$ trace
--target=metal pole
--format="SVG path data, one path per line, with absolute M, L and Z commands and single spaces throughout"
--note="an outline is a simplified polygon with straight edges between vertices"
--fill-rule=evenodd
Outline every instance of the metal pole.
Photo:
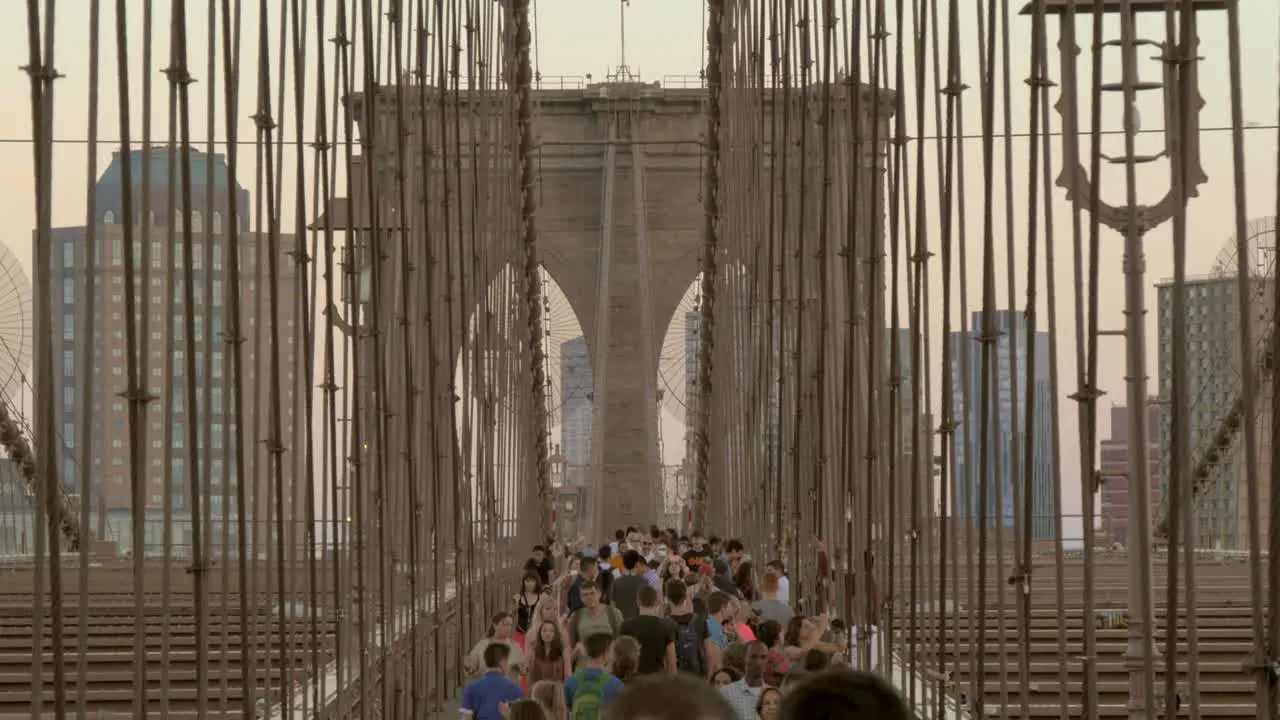
M 1128 644 L 1125 656 L 1129 677 L 1129 720 L 1146 720 L 1152 708 L 1153 688 L 1149 682 L 1152 645 L 1150 578 L 1150 509 L 1147 431 L 1147 370 L 1145 328 L 1145 261 L 1143 249 L 1144 230 L 1139 221 L 1137 209 L 1134 134 L 1136 130 L 1135 89 L 1137 84 L 1135 19 L 1130 2 L 1121 2 L 1122 81 L 1125 111 L 1126 222 L 1124 255 L 1127 377 L 1126 381 L 1129 422 L 1128 463 L 1128 487 L 1131 517 L 1128 527 L 1129 588 L 1128 592 L 1129 624 Z

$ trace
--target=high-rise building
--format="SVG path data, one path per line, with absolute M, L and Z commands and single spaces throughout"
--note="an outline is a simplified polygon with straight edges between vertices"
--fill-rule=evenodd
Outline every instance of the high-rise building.
M 1102 527 L 1098 539 L 1101 543 L 1127 545 L 1130 517 L 1128 483 L 1129 417 L 1127 407 L 1114 405 L 1111 409 L 1110 437 L 1102 440 L 1100 446 L 1099 469 L 1103 479 L 1100 502 Z M 1148 440 L 1148 464 L 1150 476 L 1152 520 L 1159 514 L 1162 489 L 1166 484 L 1161 472 L 1160 445 L 1155 429 L 1160 427 L 1161 409 L 1153 397 L 1147 408 L 1147 423 L 1151 431 Z
M 182 211 L 169 206 L 171 176 L 180 168 L 178 152 L 163 147 L 148 152 L 116 153 L 95 186 L 94 252 L 89 257 L 87 227 L 54 228 L 52 235 L 50 277 L 35 282 L 49 293 L 35 310 L 47 316 L 53 335 L 54 401 L 61 480 L 71 493 L 79 492 L 79 463 L 90 462 L 94 537 L 116 542 L 120 552 L 132 552 L 130 434 L 126 391 L 129 350 L 126 305 L 125 223 L 132 223 L 136 315 L 134 329 L 142 388 L 153 400 L 146 405 L 141 433 L 147 467 L 141 468 L 146 518 L 145 553 L 161 552 L 165 502 L 170 502 L 175 553 L 189 547 L 192 465 L 199 462 L 202 493 L 207 493 L 213 534 L 225 521 L 237 538 L 234 501 L 237 478 L 233 451 L 237 436 L 242 437 L 249 481 L 263 474 L 268 459 L 265 441 L 272 437 L 289 446 L 289 436 L 280 438 L 258 418 L 267 418 L 271 400 L 271 344 L 279 342 L 281 422 L 284 434 L 292 429 L 295 387 L 297 291 L 293 236 L 280 235 L 276 251 L 278 315 L 271 316 L 268 236 L 248 231 L 251 208 L 247 190 L 231 186 L 223 156 L 190 151 L 193 304 L 195 388 L 195 412 L 187 410 L 187 318 Z M 240 328 L 243 388 L 240 422 L 232 418 L 234 382 L 230 363 L 229 256 L 229 201 L 234 193 L 238 208 Z M 266 517 L 269 497 L 265 483 L 247 490 L 248 513 Z M 124 213 L 124 165 L 131 166 L 132 218 Z M 187 447 L 189 424 L 197 424 L 197 448 Z M 84 454 L 80 437 L 85 429 L 92 430 L 92 446 Z M 142 198 L 148 198 L 149 230 L 143 234 Z M 286 449 L 282 461 L 292 466 L 293 454 Z M 87 287 L 93 275 L 92 312 Z M 253 517 L 245 518 L 248 529 L 254 534 Z
M 983 484 L 983 448 L 988 452 L 985 482 L 987 497 L 985 513 L 988 522 L 998 521 L 1006 527 L 1014 526 L 1016 502 L 1028 485 L 1032 494 L 1032 535 L 1038 541 L 1054 538 L 1053 514 L 1057 505 L 1053 497 L 1054 451 L 1050 399 L 1048 333 L 1037 332 L 1032 342 L 1033 354 L 1027 356 L 1027 326 L 1021 312 L 1005 310 L 994 313 L 993 321 L 999 336 L 994 342 L 989 394 L 983 394 L 982 335 L 984 320 L 982 312 L 972 312 L 970 331 L 952 332 L 949 365 L 952 381 L 952 400 L 956 418 L 961 423 L 956 432 L 953 472 L 957 516 L 974 520 L 981 518 L 980 501 Z M 1025 437 L 1031 432 L 1035 449 L 1030 470 L 1025 467 Z M 990 426 L 983 439 L 983 406 L 980 399 L 987 397 Z M 1034 400 L 1034 415 L 1030 428 L 1026 423 L 1026 401 L 1029 394 Z M 1034 360 L 1034 370 L 1029 372 L 1029 360 Z M 1029 482 L 1021 481 L 1015 486 L 1015 478 L 1026 478 Z
M 1211 277 L 1186 281 L 1186 341 L 1190 447 L 1188 464 L 1197 463 L 1241 392 L 1242 359 L 1236 277 Z M 1197 502 L 1195 547 L 1239 549 L 1248 548 L 1248 507 L 1253 502 L 1264 508 L 1271 502 L 1268 482 L 1259 483 L 1259 497 L 1252 502 L 1248 495 L 1243 433 L 1239 433 L 1230 451 L 1219 460 L 1212 479 Z M 1172 468 L 1170 456 L 1170 413 L 1166 401 L 1172 397 L 1172 322 L 1173 283 L 1157 283 L 1158 364 L 1160 397 L 1163 401 L 1157 439 L 1162 468 Z M 1256 281 L 1250 315 L 1254 343 L 1260 343 L 1271 331 L 1270 281 Z M 1258 473 L 1264 478 L 1268 476 L 1270 453 L 1270 396 L 1257 398 L 1254 427 L 1258 443 Z M 1169 473 L 1163 473 L 1160 496 L 1164 496 Z M 1274 248 L 1274 234 L 1265 243 Z M 1265 523 L 1262 532 L 1264 543 L 1267 535 Z
M 561 448 L 565 464 L 565 481 L 568 486 L 581 487 L 586 485 L 591 458 L 593 404 L 593 381 L 591 361 L 585 337 L 579 336 L 564 342 L 560 346 L 562 411 L 561 430 Z
M 896 350 L 897 360 L 894 378 L 898 384 L 896 427 L 902 453 L 898 466 L 903 474 L 903 481 L 897 485 L 903 489 L 899 498 L 899 517 L 910 518 L 910 473 L 918 468 L 925 478 L 925 484 L 921 487 L 919 496 L 921 517 L 932 515 L 934 487 L 933 417 L 929 412 L 921 412 L 917 418 L 917 400 L 913 383 L 912 331 L 908 328 L 900 328 L 894 336 L 894 345 L 888 346 L 890 354 L 886 361 L 889 367 L 894 367 L 892 353 Z M 921 392 L 926 379 L 921 377 Z M 918 448 L 921 456 L 915 456 Z
M 686 457 L 690 463 L 695 456 L 694 446 L 700 416 L 698 384 L 701 313 L 697 311 L 685 312 L 685 399 Z M 784 355 L 781 350 L 780 317 L 775 323 L 771 348 L 773 357 L 772 380 L 769 384 L 767 406 L 762 408 L 761 421 L 765 441 L 763 448 L 769 453 L 776 453 L 781 439 L 779 414 L 781 369 L 779 364 Z M 766 341 L 765 334 L 761 331 L 767 322 L 761 316 L 751 320 L 744 307 L 742 328 L 751 333 L 749 341 L 738 344 L 736 373 L 744 377 L 752 377 L 758 370 L 763 356 L 757 358 L 756 354 Z
M 699 311 L 687 311 L 684 318 L 685 374 L 685 441 L 687 461 L 692 462 L 696 455 L 695 443 L 699 421 L 699 406 L 698 378 L 700 335 L 699 331 L 701 318 Z

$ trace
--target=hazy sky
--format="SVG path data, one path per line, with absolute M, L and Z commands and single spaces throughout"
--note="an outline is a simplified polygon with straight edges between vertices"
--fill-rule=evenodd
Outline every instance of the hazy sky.
M 1209 179 L 1189 206 L 1189 272 L 1202 275 L 1214 271 L 1216 257 L 1234 232 L 1231 134 L 1220 129 L 1231 124 L 1225 14 L 1205 13 L 1201 20 L 1202 157 Z M 1249 217 L 1274 214 L 1276 191 L 1277 48 L 1280 44 L 1280 3 L 1270 0 L 1241 2 L 1244 118 L 1264 126 L 1245 132 L 1247 175 L 1244 187 Z M 5 242 L 30 268 L 30 230 L 35 224 L 28 78 L 19 68 L 28 64 L 25 2 L 0 2 L 0 18 L 11 40 L 0 47 L 0 90 L 10 99 L 11 111 L 0 116 L 0 209 L 8 220 Z M 54 225 L 83 225 L 87 178 L 86 145 L 89 55 L 88 0 L 58 2 L 56 68 L 66 77 L 57 82 L 56 128 L 55 171 Z M 543 76 L 602 76 L 622 60 L 618 4 L 612 0 L 537 0 L 537 60 Z M 647 80 L 697 75 L 702 62 L 702 3 L 697 0 L 633 0 L 626 16 L 626 61 Z M 131 75 L 136 110 L 141 76 L 151 72 L 157 96 L 152 109 L 155 139 L 164 138 L 167 111 L 164 69 L 168 52 L 169 3 L 156 1 L 154 55 L 149 69 L 142 62 L 141 0 L 127 0 L 130 14 Z M 1070 219 L 1063 191 L 1054 193 L 1062 395 L 1073 392 L 1075 379 Z M 983 230 L 981 140 L 965 142 L 966 225 L 971 308 L 977 308 L 981 261 L 979 246 Z M 103 168 L 118 136 L 113 6 L 105 8 L 102 16 L 99 163 Z M 198 81 L 192 88 L 193 138 L 203 141 L 207 83 L 205 43 L 207 6 L 199 0 L 187 2 L 191 68 Z M 971 88 L 963 97 L 966 133 L 980 134 L 976 3 L 960 3 L 976 8 L 962 19 L 962 80 Z M 1012 106 L 1015 131 L 1026 128 L 1030 20 L 1011 17 Z M 1121 238 L 1103 229 L 1103 328 L 1122 327 Z M 1017 275 L 1025 278 L 1027 139 L 1013 140 L 1014 234 Z M 1064 444 L 1064 513 L 1076 512 L 1079 504 L 1075 408 L 1064 398 L 1061 415 Z M 1124 402 L 1122 340 L 1104 339 L 1101 385 L 1109 393 L 1099 414 L 1105 438 L 1106 404 Z M 1152 282 L 1172 275 L 1169 224 L 1148 234 L 1146 268 Z M 996 146 L 996 207 L 1000 305 L 1006 305 L 1003 149 Z M 1169 185 L 1164 165 L 1140 173 L 1139 199 L 1155 203 Z M 243 44 L 246 68 L 256 66 L 257 3 L 245 2 Z M 931 308 L 933 403 L 939 407 L 938 354 L 942 318 Z M 1145 129 L 1158 129 L 1162 115 L 1158 91 L 1139 103 Z M 1155 393 L 1155 292 L 1148 291 L 1151 392 Z M 1103 181 L 1103 198 L 1117 204 L 1123 200 L 1122 174 L 1109 170 Z M 1140 68 L 1145 77 L 1158 77 L 1160 67 L 1151 48 L 1139 48 Z M 907 68 L 907 132 L 915 133 L 913 68 Z M 1060 80 L 1056 29 L 1050 25 L 1050 76 Z M 1104 127 L 1120 129 L 1120 102 L 1104 104 Z M 932 149 L 926 160 L 931 206 L 939 205 Z M 1139 26 L 1145 36 L 1163 38 L 1162 16 Z M 1160 149 L 1163 137 L 1155 133 L 1141 137 L 1139 149 Z M 1119 80 L 1118 50 L 1106 59 L 1108 80 Z M 241 87 L 243 117 L 252 114 L 253 87 Z M 293 226 L 292 198 L 287 191 L 282 215 L 286 232 Z M 1053 139 L 1055 170 L 1061 167 L 1060 139 Z M 1081 58 L 1079 75 L 1088 82 L 1088 51 Z M 1021 278 L 1014 294 L 1019 308 L 1026 300 Z M 1107 153 L 1119 155 L 1119 138 L 1108 138 Z M 271 43 L 275 57 L 278 31 L 273 17 Z M 245 164 L 252 164 L 252 146 L 241 149 Z M 937 257 L 930 268 L 935 282 L 941 278 Z M 251 85 L 257 70 L 246 69 L 244 85 Z M 932 110 L 927 111 L 926 133 L 933 133 Z M 939 285 L 934 285 L 933 307 L 940 307 Z M 1041 281 L 1040 303 L 1043 328 L 1045 293 Z M 1081 42 L 1087 44 L 1087 22 L 1081 22 Z

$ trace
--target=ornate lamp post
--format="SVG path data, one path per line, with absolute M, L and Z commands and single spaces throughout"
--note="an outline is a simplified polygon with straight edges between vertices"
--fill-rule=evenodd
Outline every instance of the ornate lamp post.
M 1129 717 L 1134 720 L 1151 718 L 1153 690 L 1148 683 L 1153 644 L 1150 550 L 1151 542 L 1151 506 L 1148 457 L 1145 277 L 1144 233 L 1170 220 L 1207 179 L 1202 167 L 1198 145 L 1198 110 L 1189 117 L 1179 116 L 1180 133 L 1173 138 L 1171 118 L 1178 112 L 1183 91 L 1198 97 L 1195 47 L 1183 48 L 1171 37 L 1163 43 L 1139 38 L 1135 27 L 1139 13 L 1167 12 L 1168 0 L 1033 0 L 1022 12 L 1028 15 L 1041 11 L 1057 18 L 1060 33 L 1061 93 L 1056 109 L 1062 117 L 1063 170 L 1057 181 L 1077 209 L 1094 212 L 1100 223 L 1124 235 L 1126 375 L 1129 434 L 1127 480 L 1131 508 L 1128 535 L 1130 625 L 1126 661 L 1130 676 Z M 1125 167 L 1125 203 L 1115 206 L 1095 197 L 1094 182 L 1080 159 L 1078 105 L 1076 18 L 1089 17 L 1096 11 L 1120 16 L 1120 39 L 1110 42 L 1094 37 L 1095 47 L 1119 46 L 1121 53 L 1122 76 L 1119 82 L 1104 83 L 1099 90 L 1122 94 L 1124 110 L 1124 154 L 1118 157 L 1102 156 L 1110 164 Z M 1154 155 L 1137 155 L 1134 147 L 1138 124 L 1135 102 L 1139 93 L 1162 91 L 1165 123 L 1165 149 Z M 1180 194 L 1172 186 L 1155 205 L 1141 205 L 1136 198 L 1136 167 L 1168 157 L 1183 172 L 1185 183 Z M 1159 82 L 1139 79 L 1136 49 L 1142 45 L 1158 47 L 1164 71 Z M 1195 11 L 1225 9 L 1224 0 L 1192 0 Z M 1193 25 L 1188 36 L 1196 37 Z

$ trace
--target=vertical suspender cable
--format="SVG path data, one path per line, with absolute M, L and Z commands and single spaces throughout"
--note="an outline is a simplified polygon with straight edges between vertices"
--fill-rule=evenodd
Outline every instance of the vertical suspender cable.
M 82 354 L 79 430 L 76 436 L 79 443 L 77 463 L 79 472 L 81 537 L 78 579 L 77 630 L 78 650 L 77 655 L 76 708 L 78 720 L 85 720 L 87 715 L 88 665 L 87 640 L 88 636 L 89 578 L 90 544 L 96 539 L 106 539 L 105 517 L 100 517 L 96 534 L 91 531 L 90 509 L 94 490 L 92 474 L 92 453 L 96 415 L 93 411 L 93 401 L 97 392 L 93 370 L 95 362 L 92 351 Z M 89 24 L 88 111 L 87 175 L 86 240 L 80 262 L 85 269 L 84 295 L 85 299 L 84 322 L 81 331 L 86 348 L 95 347 L 97 297 L 96 276 L 101 253 L 98 235 L 98 209 L 94 190 L 98 173 L 97 163 L 99 122 L 100 38 L 100 0 L 91 0 L 88 14 Z M 43 656 L 43 638 L 38 636 L 36 658 Z M 50 288 L 44 286 L 41 297 L 48 302 Z M 43 663 L 41 659 L 38 671 L 43 673 Z
M 540 541 L 552 536 L 550 471 L 547 438 L 546 360 L 543 328 L 542 295 L 537 250 L 536 208 L 532 122 L 532 82 L 530 0 L 514 0 L 512 17 L 516 41 L 515 100 L 517 107 L 518 158 L 520 179 L 521 240 L 524 252 L 525 300 L 531 354 L 532 386 L 537 431 L 534 443 L 538 497 L 538 524 Z M 595 348 L 596 352 L 603 355 L 607 348 Z
M 718 275 L 720 216 L 719 200 L 720 186 L 719 172 L 721 160 L 720 134 L 723 78 L 722 63 L 724 0 L 708 0 L 707 43 L 707 162 L 704 192 L 704 240 L 701 259 L 701 274 L 698 359 L 697 437 L 695 443 L 695 485 L 693 495 L 693 529 L 703 528 L 706 520 L 710 456 L 709 437 L 710 409 L 713 387 L 713 360 L 716 290 Z

